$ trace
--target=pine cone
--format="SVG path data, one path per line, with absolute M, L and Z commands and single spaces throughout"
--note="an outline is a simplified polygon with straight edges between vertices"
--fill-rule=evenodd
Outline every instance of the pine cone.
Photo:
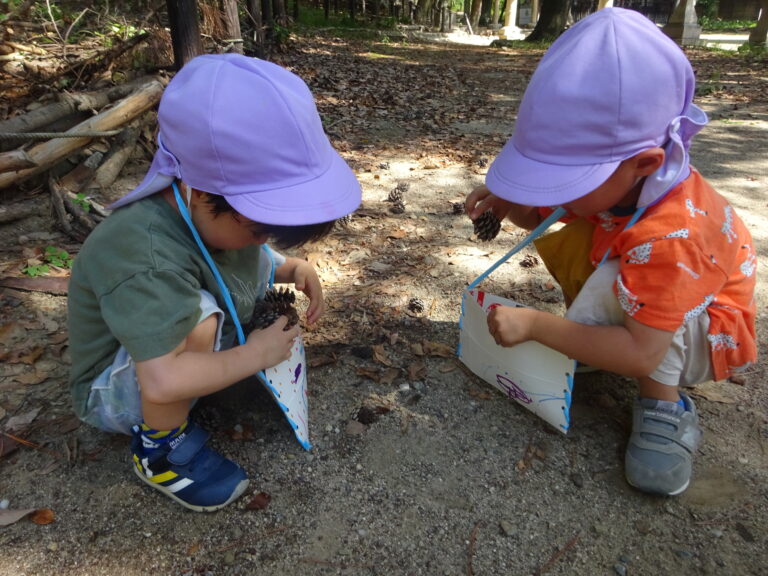
M 405 206 L 404 202 L 400 201 L 397 201 L 389 209 L 391 213 L 396 214 L 401 214 L 405 212 Z
M 404 196 L 402 190 L 401 192 L 398 188 L 394 188 L 389 194 L 386 201 L 393 203 L 403 203 Z
M 273 324 L 281 315 L 285 315 L 289 318 L 285 330 L 298 323 L 299 319 L 298 314 L 293 305 L 295 301 L 295 295 L 289 288 L 280 288 L 279 290 L 271 289 L 266 292 L 264 299 L 256 302 L 254 308 L 251 319 L 243 329 L 248 333 L 257 330 L 265 329 Z
M 485 212 L 473 222 L 474 232 L 478 239 L 482 241 L 489 241 L 494 239 L 498 234 L 501 228 L 501 222 L 495 214 L 490 209 Z
M 344 228 L 348 227 L 352 220 L 352 213 L 344 215 L 336 220 L 337 224 L 341 227 Z
M 414 297 L 409 300 L 408 305 L 408 310 L 414 313 L 419 314 L 424 311 L 425 306 L 423 301 L 417 297 Z

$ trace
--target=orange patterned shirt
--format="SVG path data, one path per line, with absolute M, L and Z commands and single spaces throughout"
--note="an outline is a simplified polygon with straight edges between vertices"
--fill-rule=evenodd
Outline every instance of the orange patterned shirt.
M 594 265 L 598 265 L 608 249 L 610 258 L 620 257 L 620 270 L 614 290 L 625 313 L 643 324 L 665 331 L 676 331 L 686 320 L 706 311 L 710 318 L 709 339 L 713 371 L 717 381 L 755 362 L 757 354 L 755 327 L 756 306 L 754 298 L 757 262 L 750 233 L 729 203 L 709 185 L 699 173 L 692 169 L 690 176 L 654 205 L 629 229 L 623 230 L 630 217 L 619 217 L 607 212 L 596 215 L 591 256 Z

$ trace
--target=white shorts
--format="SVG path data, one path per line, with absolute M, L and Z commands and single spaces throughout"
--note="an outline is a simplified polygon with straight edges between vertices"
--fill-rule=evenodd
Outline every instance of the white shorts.
M 707 312 L 705 311 L 689 320 L 676 331 L 669 349 L 661 363 L 649 377 L 663 384 L 673 386 L 692 386 L 713 379 L 709 344 L 707 338 L 710 320 Z M 621 325 L 624 320 L 624 313 L 613 291 L 613 286 L 618 275 L 619 264 L 617 258 L 605 262 L 592 273 L 566 313 L 566 318 L 580 323 L 594 325 Z
M 126 350 L 121 345 L 112 364 L 105 369 L 93 382 L 86 407 L 86 413 L 82 419 L 89 424 L 104 431 L 121 433 L 131 435 L 131 427 L 143 421 L 142 415 L 140 391 L 135 368 L 135 363 Z M 198 324 L 213 314 L 217 315 L 217 328 L 214 351 L 222 348 L 221 333 L 225 315 L 218 305 L 214 297 L 208 291 L 200 290 L 200 313 Z

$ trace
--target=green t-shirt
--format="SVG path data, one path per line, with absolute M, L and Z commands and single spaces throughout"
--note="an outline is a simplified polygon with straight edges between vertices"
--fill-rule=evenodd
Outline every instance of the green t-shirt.
M 74 262 L 68 293 L 69 348 L 71 359 L 70 385 L 76 413 L 83 414 L 92 381 L 111 363 L 121 344 L 135 361 L 143 361 L 171 353 L 198 323 L 201 288 L 211 293 L 226 313 L 226 305 L 215 278 L 183 219 L 160 195 L 154 195 L 116 210 L 89 235 Z M 260 246 L 250 246 L 241 250 L 219 251 L 211 254 L 229 290 L 241 322 L 248 321 L 256 299 L 263 297 L 269 269 L 259 265 Z M 230 317 L 224 323 L 224 336 L 235 329 Z

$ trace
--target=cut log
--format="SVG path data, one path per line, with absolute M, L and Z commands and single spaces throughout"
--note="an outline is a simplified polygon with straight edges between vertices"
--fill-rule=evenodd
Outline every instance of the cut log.
M 0 122 L 0 134 L 7 133 L 20 133 L 36 131 L 49 126 L 63 118 L 81 111 L 86 111 L 90 112 L 100 110 L 112 102 L 125 98 L 141 86 L 158 78 L 145 76 L 138 80 L 101 91 L 74 93 L 63 93 L 58 101 Z
M 119 102 L 113 107 L 79 124 L 66 133 L 109 131 L 115 129 L 133 120 L 158 103 L 163 91 L 163 83 L 158 80 L 154 80 L 147 83 L 130 95 Z M 30 148 L 26 153 L 37 166 L 12 173 L 0 174 L 0 190 L 44 171 L 58 162 L 84 147 L 93 138 L 89 137 L 69 137 L 53 139 Z M 4 154 L 0 154 L 1 163 Z
M 18 202 L 0 205 L 0 224 L 4 224 L 10 222 L 23 219 L 40 213 L 40 204 L 37 202 L 28 202 Z
M 102 191 L 112 185 L 116 179 L 135 148 L 140 131 L 139 122 L 132 122 L 129 126 L 124 129 L 116 138 L 109 151 L 96 172 L 90 189 Z
M 0 173 L 16 171 L 36 167 L 35 163 L 24 150 L 14 150 L 14 151 L 0 156 Z

